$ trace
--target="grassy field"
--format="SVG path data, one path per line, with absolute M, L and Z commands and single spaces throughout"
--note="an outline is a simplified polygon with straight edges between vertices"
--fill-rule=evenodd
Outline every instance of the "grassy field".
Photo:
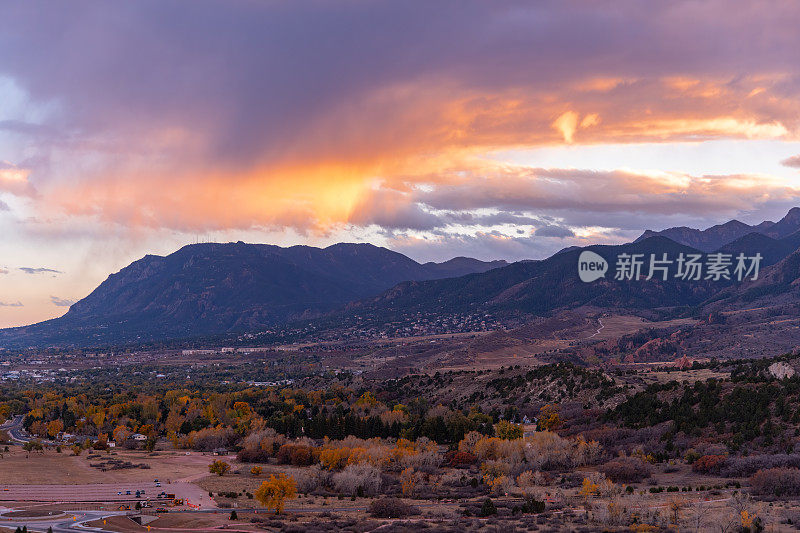
M 72 451 L 65 449 L 62 454 L 50 449 L 40 452 L 27 453 L 18 446 L 11 446 L 9 452 L 3 453 L 0 459 L 0 485 L 7 484 L 73 484 L 145 482 L 157 479 L 164 481 L 193 480 L 208 474 L 208 466 L 216 457 L 196 452 L 170 451 L 155 452 L 133 451 L 123 450 L 107 452 L 84 452 L 79 456 L 73 455 Z M 129 468 L 103 471 L 91 466 L 111 459 L 126 461 L 136 465 L 144 464 L 150 468 Z

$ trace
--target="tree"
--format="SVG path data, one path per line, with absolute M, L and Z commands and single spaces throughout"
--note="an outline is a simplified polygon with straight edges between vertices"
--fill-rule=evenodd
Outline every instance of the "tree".
M 591 479 L 587 477 L 583 479 L 581 490 L 579 491 L 579 495 L 587 499 L 592 496 L 598 496 L 600 493 L 600 489 L 599 485 Z
M 670 512 L 670 519 L 672 524 L 678 525 L 680 520 L 680 516 L 681 512 L 685 506 L 685 501 L 681 498 L 676 497 L 669 500 L 668 504 L 668 508 Z
M 277 476 L 271 474 L 269 479 L 263 482 L 259 488 L 255 491 L 254 496 L 258 502 L 269 509 L 274 509 L 277 514 L 281 514 L 284 509 L 286 500 L 296 497 L 296 484 L 294 479 L 282 473 Z
M 113 431 L 113 437 L 116 443 L 121 446 L 133 433 L 125 426 L 119 425 Z
M 222 476 L 227 473 L 231 469 L 231 465 L 224 461 L 220 460 L 217 460 L 209 465 L 209 471 L 218 475 L 218 476 Z
M 421 474 L 414 471 L 414 469 L 410 467 L 403 469 L 400 475 L 400 478 L 402 494 L 407 497 L 413 497 L 417 492 L 417 487 L 421 480 Z
M 236 520 L 238 519 L 238 515 L 236 511 L 237 510 L 232 510 L 230 516 L 229 520 Z
M 491 499 L 487 498 L 483 501 L 478 517 L 486 517 L 497 514 L 497 510 L 494 503 Z
M 47 426 L 47 435 L 51 438 L 55 438 L 64 428 L 64 423 L 60 420 L 54 420 L 49 422 Z
M 548 404 L 541 408 L 538 423 L 539 428 L 546 431 L 552 431 L 558 428 L 562 423 L 558 406 L 554 404 Z
M 31 440 L 23 444 L 23 449 L 27 452 L 38 451 L 43 452 L 43 447 L 39 441 L 35 440 Z
M 250 471 L 253 476 L 258 476 L 263 472 L 263 468 L 260 466 L 253 466 Z
M 505 420 L 500 420 L 495 426 L 495 432 L 498 437 L 505 440 L 512 440 L 521 439 L 524 434 L 522 426 Z

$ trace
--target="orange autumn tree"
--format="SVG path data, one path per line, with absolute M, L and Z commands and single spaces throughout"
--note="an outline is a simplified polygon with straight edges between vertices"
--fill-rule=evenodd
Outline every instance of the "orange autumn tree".
M 55 438 L 64 428 L 64 423 L 60 420 L 53 420 L 47 424 L 47 435 L 51 438 Z
M 284 509 L 286 500 L 296 497 L 296 484 L 293 478 L 282 473 L 277 476 L 271 474 L 269 479 L 263 482 L 261 486 L 255 491 L 254 496 L 256 500 L 268 509 L 274 509 L 277 514 L 281 514 Z

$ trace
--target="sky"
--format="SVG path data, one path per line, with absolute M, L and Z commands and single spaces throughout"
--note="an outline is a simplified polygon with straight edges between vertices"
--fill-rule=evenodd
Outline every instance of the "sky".
M 646 230 L 682 225 L 703 228 L 735 218 L 748 223 L 779 219 L 800 200 L 800 5 L 794 1 L 608 1 L 250 0 L 0 1 L 0 327 L 22 325 L 59 316 L 111 274 L 147 253 L 164 255 L 192 242 L 237 241 L 324 246 L 343 241 L 375 243 L 424 261 L 462 256 L 513 260 L 543 258 L 566 246 L 630 241 Z

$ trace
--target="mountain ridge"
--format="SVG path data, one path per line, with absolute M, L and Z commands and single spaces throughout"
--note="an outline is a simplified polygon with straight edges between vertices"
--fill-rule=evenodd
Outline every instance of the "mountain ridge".
M 735 219 L 703 230 L 681 227 L 645 232 L 632 243 L 565 248 L 545 259 L 510 263 L 458 257 L 439 263 L 419 263 L 398 252 L 369 244 L 340 243 L 324 248 L 299 245 L 286 247 L 265 244 L 215 243 L 188 245 L 166 256 L 146 255 L 110 276 L 86 297 L 72 305 L 64 316 L 29 326 L 0 330 L 0 346 L 92 345 L 144 342 L 264 330 L 289 323 L 313 324 L 315 328 L 336 328 L 355 317 L 387 323 L 416 314 L 462 314 L 489 313 L 506 316 L 540 316 L 581 307 L 608 308 L 660 316 L 697 312 L 710 305 L 730 305 L 781 292 L 794 295 L 800 280 L 800 208 L 793 208 L 777 222 L 766 221 L 752 227 Z M 736 285 L 730 280 L 711 281 L 661 280 L 615 280 L 613 263 L 605 278 L 583 284 L 577 276 L 577 258 L 584 249 L 603 254 L 690 254 L 718 252 L 734 256 L 761 254 L 763 274 L 759 280 Z
M 292 319 L 318 316 L 355 300 L 376 294 L 406 280 L 436 279 L 465 272 L 479 272 L 505 265 L 504 261 L 486 262 L 468 258 L 455 258 L 447 262 L 421 264 L 400 253 L 369 244 L 340 243 L 324 248 L 305 246 L 282 247 L 262 244 L 240 243 L 210 243 L 187 245 L 167 256 L 147 255 L 111 275 L 86 297 L 72 305 L 62 317 L 32 325 L 0 330 L 0 345 L 17 344 L 27 338 L 40 343 L 79 342 L 84 335 L 88 343 L 123 340 L 131 342 L 248 330 L 280 324 Z
M 792 207 L 784 217 L 777 222 L 765 221 L 755 225 L 749 225 L 734 219 L 724 223 L 715 225 L 703 230 L 682 226 L 669 228 L 659 231 L 645 230 L 634 242 L 657 235 L 663 236 L 685 245 L 694 247 L 705 252 L 712 252 L 750 233 L 759 233 L 775 239 L 781 239 L 800 230 L 800 207 Z

